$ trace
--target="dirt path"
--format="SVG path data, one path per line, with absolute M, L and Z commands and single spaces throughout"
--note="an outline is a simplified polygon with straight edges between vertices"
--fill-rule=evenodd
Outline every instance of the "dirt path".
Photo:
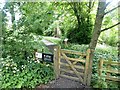
M 69 79 L 63 78 L 60 77 L 60 78 L 51 82 L 46 85 L 41 85 L 36 88 L 78 88 L 85 89 L 83 88 L 88 88 L 90 87 L 86 86 L 79 82 L 74 81 Z

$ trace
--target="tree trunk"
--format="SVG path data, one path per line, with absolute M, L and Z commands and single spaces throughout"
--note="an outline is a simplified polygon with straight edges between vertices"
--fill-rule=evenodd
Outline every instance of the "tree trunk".
M 118 60 L 120 60 L 120 31 L 118 31 L 118 55 Z M 118 9 L 118 16 L 120 17 L 120 6 Z M 120 24 L 118 26 L 118 30 L 120 29 Z M 119 6 L 120 4 L 120 0 L 118 4 Z M 120 22 L 120 18 L 117 20 Z
M 80 19 L 80 15 L 77 14 L 79 14 L 77 9 L 77 5 L 75 4 L 73 4 L 73 7 L 74 13 L 77 19 L 78 25 L 79 30 L 80 28 L 80 23 L 81 25 Z
M 15 13 L 14 9 L 15 7 L 13 2 L 10 6 L 11 6 L 10 11 L 12 24 L 12 29 L 15 30 L 16 29 L 15 20 Z
M 97 11 L 96 20 L 95 21 L 93 33 L 90 44 L 89 46 L 90 50 L 89 65 L 89 69 L 88 74 L 87 85 L 90 85 L 92 73 L 92 64 L 94 53 L 94 51 L 96 47 L 98 38 L 99 38 L 101 30 L 102 23 L 104 15 L 104 11 L 106 7 L 105 8 L 106 4 L 106 0 L 103 1 L 105 2 L 101 2 L 101 0 L 99 0 L 98 8 Z

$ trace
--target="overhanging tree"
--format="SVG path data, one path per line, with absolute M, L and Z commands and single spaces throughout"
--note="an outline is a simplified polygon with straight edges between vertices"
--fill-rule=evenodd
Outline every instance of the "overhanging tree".
M 95 22 L 92 36 L 91 41 L 89 45 L 90 51 L 89 63 L 89 67 L 87 67 L 91 70 L 88 71 L 88 74 L 87 85 L 90 85 L 91 78 L 92 72 L 92 64 L 94 53 L 94 51 L 96 47 L 98 39 L 101 33 L 102 32 L 110 29 L 111 28 L 112 28 L 118 25 L 119 23 L 120 25 L 120 22 L 117 23 L 109 27 L 102 30 L 101 31 L 102 22 L 104 18 L 104 16 L 111 12 L 119 7 L 120 7 L 120 5 L 119 5 L 116 7 L 107 12 L 105 12 L 106 7 L 108 6 L 110 2 L 108 3 L 106 3 L 106 0 L 99 0 L 97 12 Z
M 92 28 L 93 25 L 92 24 L 91 14 L 90 13 L 94 5 L 94 2 L 91 2 L 94 0 L 89 0 L 92 1 L 88 3 L 86 2 L 70 2 L 69 5 L 71 6 L 71 10 L 73 10 L 73 14 L 76 18 L 76 23 L 75 28 L 72 28 L 68 31 L 67 36 L 68 37 L 70 42 L 75 43 L 84 44 L 88 44 L 90 43 Z M 72 36 L 71 35 L 71 34 L 75 36 L 74 37 Z

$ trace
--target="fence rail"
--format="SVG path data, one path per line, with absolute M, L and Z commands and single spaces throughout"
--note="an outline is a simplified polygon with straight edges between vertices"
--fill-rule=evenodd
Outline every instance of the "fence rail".
M 98 72 L 99 76 L 102 77 L 103 77 L 108 80 L 116 81 L 120 81 L 120 78 L 116 76 L 112 76 L 111 74 L 120 74 L 119 69 L 115 70 L 117 69 L 113 69 L 112 66 L 119 66 L 117 67 L 120 68 L 120 62 L 116 62 L 111 60 L 113 59 L 105 60 L 101 58 L 99 61 Z M 103 76 L 102 74 L 103 71 L 107 74 Z M 105 67 L 105 65 L 106 65 L 106 66 Z M 104 68 L 103 69 L 103 67 L 104 67 Z

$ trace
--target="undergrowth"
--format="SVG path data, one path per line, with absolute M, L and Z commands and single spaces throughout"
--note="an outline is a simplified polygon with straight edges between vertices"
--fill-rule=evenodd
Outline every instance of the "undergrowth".
M 100 58 L 104 58 L 106 60 L 110 59 L 110 58 L 114 61 L 118 61 L 118 57 L 117 53 L 118 53 L 117 47 L 105 46 L 101 45 L 97 45 L 96 49 L 94 53 L 93 65 L 92 66 L 92 81 L 91 79 L 92 83 L 91 81 L 91 86 L 95 88 L 120 88 L 119 84 L 115 82 L 109 82 L 103 78 L 99 77 L 97 71 L 98 73 L 98 63 Z M 70 44 L 67 46 L 66 47 L 63 43 L 61 46 L 61 48 L 62 48 L 70 50 L 73 50 L 82 52 L 86 53 L 87 49 L 88 49 L 88 45 L 71 44 Z M 72 57 L 75 57 L 75 55 L 72 55 Z
M 39 85 L 41 84 L 45 84 L 52 80 L 53 78 L 54 80 L 54 74 L 53 69 L 50 64 L 42 63 L 35 62 L 34 60 L 27 61 L 23 60 L 20 61 L 22 61 L 20 65 L 20 62 L 19 64 L 14 62 L 14 60 L 7 58 L 2 61 L 2 66 L 0 71 L 2 72 L 1 74 L 0 83 L 0 87 L 3 88 L 34 88 Z

